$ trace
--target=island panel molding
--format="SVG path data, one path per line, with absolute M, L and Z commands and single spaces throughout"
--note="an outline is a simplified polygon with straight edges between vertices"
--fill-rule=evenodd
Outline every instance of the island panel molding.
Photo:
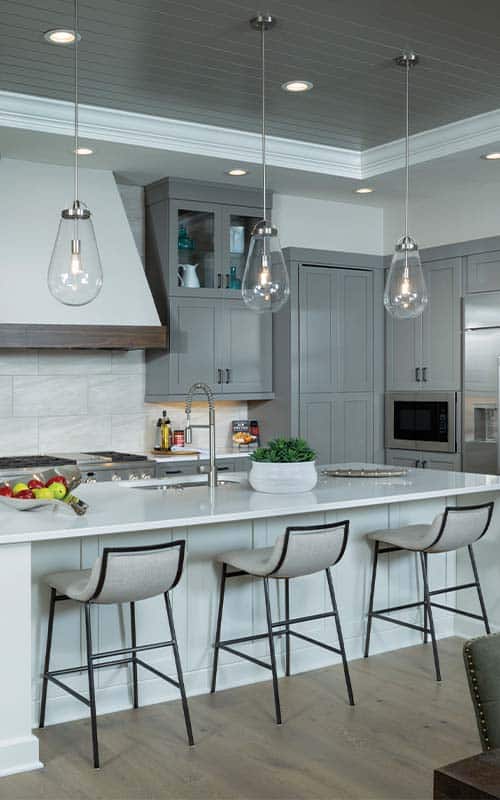
M 73 349 L 119 349 L 123 350 L 146 349 L 167 349 L 169 340 L 167 326 L 100 325 L 30 324 L 25 325 L 12 323 L 0 324 L 0 348 Z

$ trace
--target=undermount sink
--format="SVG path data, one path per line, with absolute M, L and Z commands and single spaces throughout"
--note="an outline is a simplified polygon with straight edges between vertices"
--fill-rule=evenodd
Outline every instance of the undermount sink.
M 171 483 L 170 484 L 142 485 L 133 486 L 130 488 L 153 491 L 183 490 L 187 488 L 199 488 L 201 487 L 208 488 L 208 480 L 204 481 L 190 481 Z M 221 479 L 217 481 L 217 487 L 222 487 L 230 485 L 239 485 L 240 481 L 234 480 Z

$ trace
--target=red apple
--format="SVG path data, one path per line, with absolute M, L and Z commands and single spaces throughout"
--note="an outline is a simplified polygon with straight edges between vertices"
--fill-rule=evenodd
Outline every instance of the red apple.
M 31 490 L 38 488 L 44 488 L 44 483 L 38 479 L 34 478 L 35 479 L 30 480 L 27 485 Z
M 45 485 L 45 487 L 49 487 L 54 483 L 58 482 L 61 483 L 67 488 L 67 482 L 64 476 L 56 475 L 48 480 Z
M 4 486 L 0 486 L 0 495 L 2 496 L 11 497 L 13 496 L 13 492 L 11 487 L 10 486 L 2 485 Z
M 16 494 L 16 498 L 21 499 L 35 499 L 35 495 L 31 489 L 27 489 L 21 491 Z

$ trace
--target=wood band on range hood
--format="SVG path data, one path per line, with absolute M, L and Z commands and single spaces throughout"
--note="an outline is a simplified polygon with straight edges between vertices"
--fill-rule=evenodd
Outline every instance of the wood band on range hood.
M 29 324 L 25 325 L 8 323 L 0 325 L 0 348 L 21 348 L 42 349 L 46 348 L 73 349 L 121 349 L 125 350 L 144 349 L 166 349 L 168 345 L 168 334 L 166 326 L 123 326 L 103 325 Z

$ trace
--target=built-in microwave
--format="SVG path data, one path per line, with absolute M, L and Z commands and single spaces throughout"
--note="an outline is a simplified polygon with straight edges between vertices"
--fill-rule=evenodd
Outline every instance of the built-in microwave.
M 405 449 L 456 453 L 459 436 L 459 424 L 460 416 L 459 401 L 460 395 L 456 392 L 432 392 L 418 391 L 416 392 L 395 392 L 387 393 L 385 399 L 385 446 L 389 449 Z

